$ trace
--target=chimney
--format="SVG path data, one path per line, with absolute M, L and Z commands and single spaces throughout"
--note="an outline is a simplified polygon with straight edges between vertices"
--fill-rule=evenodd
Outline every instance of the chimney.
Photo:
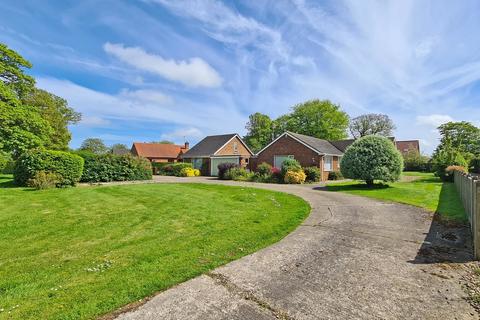
M 186 141 L 184 144 L 184 149 L 187 150 L 189 149 L 189 142 Z

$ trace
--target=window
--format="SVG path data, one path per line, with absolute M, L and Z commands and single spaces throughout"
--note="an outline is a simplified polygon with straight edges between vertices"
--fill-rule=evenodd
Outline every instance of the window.
M 192 160 L 192 165 L 194 169 L 198 169 L 200 170 L 202 168 L 203 160 L 202 158 L 195 158 L 193 159 Z
M 331 156 L 327 156 L 327 154 L 324 158 L 324 171 L 332 171 L 333 163 L 333 157 Z
M 235 142 L 233 144 L 233 153 L 236 154 L 238 153 L 238 144 L 239 143 Z
M 274 167 L 278 168 L 280 169 L 284 161 L 289 158 L 294 159 L 294 156 L 292 155 L 275 155 L 274 158 Z

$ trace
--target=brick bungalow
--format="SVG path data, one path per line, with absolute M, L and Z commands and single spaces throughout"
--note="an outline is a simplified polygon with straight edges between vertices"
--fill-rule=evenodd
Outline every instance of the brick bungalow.
M 184 162 L 191 162 L 194 168 L 201 170 L 202 175 L 215 176 L 218 174 L 218 165 L 221 163 L 235 163 L 245 168 L 249 163 L 249 159 L 253 154 L 238 134 L 226 134 L 222 135 L 207 136 L 197 144 L 181 156 Z
M 322 181 L 328 180 L 329 171 L 339 171 L 339 163 L 344 151 L 354 140 L 329 141 L 291 132 L 285 132 L 256 154 L 255 158 L 252 162 L 251 169 L 255 170 L 257 165 L 265 162 L 275 167 L 280 168 L 283 161 L 288 158 L 296 159 L 304 167 L 316 166 L 322 171 Z
M 395 144 L 397 148 L 404 156 L 408 153 L 412 151 L 414 151 L 420 153 L 420 147 L 419 140 L 406 140 L 404 141 L 395 141 Z
M 180 160 L 180 156 L 184 153 L 189 150 L 189 143 L 187 142 L 183 145 L 168 144 L 152 143 L 144 143 L 134 142 L 131 149 L 131 152 L 133 155 L 143 157 L 147 159 L 151 162 L 176 162 Z

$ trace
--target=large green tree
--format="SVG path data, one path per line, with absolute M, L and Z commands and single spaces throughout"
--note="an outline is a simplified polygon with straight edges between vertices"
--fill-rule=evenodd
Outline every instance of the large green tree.
M 468 122 L 463 121 L 461 122 L 450 122 L 443 124 L 438 127 L 441 136 L 441 140 L 438 149 L 440 150 L 448 146 L 449 146 L 463 154 L 464 157 L 468 159 L 475 155 L 480 155 L 480 129 Z
M 243 138 L 247 144 L 252 150 L 254 152 L 258 152 L 272 140 L 273 134 L 273 122 L 269 116 L 258 112 L 249 116 L 249 120 L 247 124 L 246 123 L 247 135 Z
M 81 151 L 86 151 L 91 152 L 95 154 L 103 154 L 107 153 L 109 149 L 108 148 L 102 140 L 98 138 L 86 138 L 82 143 L 79 149 Z
M 24 72 L 24 68 L 31 68 L 32 64 L 25 59 L 16 52 L 10 49 L 4 44 L 0 43 L 0 81 L 6 88 L 11 90 L 20 98 L 32 90 L 35 84 L 35 80 Z M 4 97 L 0 97 L 1 100 Z
M 48 141 L 46 141 L 45 146 L 51 149 L 58 150 L 68 150 L 68 145 L 71 139 L 71 134 L 67 126 L 76 123 L 81 119 L 81 114 L 75 111 L 69 106 L 67 101 L 62 98 L 43 90 L 34 88 L 22 99 L 24 104 L 34 106 L 38 111 L 43 119 L 47 121 L 53 129 Z
M 339 105 L 334 104 L 328 100 L 322 100 L 314 99 L 294 106 L 292 112 L 288 117 L 285 125 L 287 130 L 290 131 L 315 137 L 328 140 L 337 140 L 347 138 L 347 130 L 349 122 L 349 118 L 347 114 L 341 110 Z

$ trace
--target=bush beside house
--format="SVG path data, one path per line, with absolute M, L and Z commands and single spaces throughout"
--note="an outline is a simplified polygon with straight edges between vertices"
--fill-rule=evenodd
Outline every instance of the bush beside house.
M 77 152 L 85 161 L 83 173 L 80 181 L 92 183 L 99 182 L 122 181 L 149 180 L 152 178 L 152 170 L 150 162 L 146 159 L 132 156 L 128 154 L 124 155 L 104 154 L 99 155 L 88 152 Z
M 84 161 L 80 156 L 71 153 L 60 151 L 55 151 L 38 149 L 34 149 L 26 152 L 20 156 L 15 165 L 14 172 L 14 179 L 15 183 L 21 186 L 27 186 L 29 182 L 33 183 L 32 179 L 44 177 L 47 175 L 50 182 L 54 177 L 48 174 L 55 174 L 56 179 L 55 184 L 57 187 L 72 186 L 76 184 L 80 180 L 83 171 Z M 44 172 L 39 175 L 36 174 L 40 172 Z
M 359 180 L 364 180 L 369 186 L 373 185 L 375 180 L 379 180 L 385 182 L 393 182 L 399 179 L 403 169 L 403 159 L 400 153 L 389 139 L 384 137 L 371 135 L 359 139 L 347 148 L 341 162 L 341 172 L 344 177 Z

